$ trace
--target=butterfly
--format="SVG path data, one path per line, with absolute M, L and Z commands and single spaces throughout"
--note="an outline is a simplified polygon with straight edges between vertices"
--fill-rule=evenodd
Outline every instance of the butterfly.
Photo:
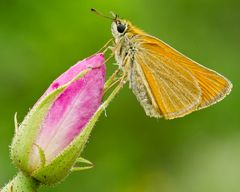
M 198 110 L 208 107 L 222 100 L 227 95 L 230 93 L 232 86 L 231 82 L 226 78 L 215 71 L 201 65 L 187 57 L 159 39 L 146 33 L 132 24 L 131 22 L 124 19 L 120 19 L 119 16 L 114 14 L 114 18 L 112 18 L 112 24 L 111 29 L 115 44 L 113 51 L 116 60 L 120 68 L 127 77 L 130 87 L 148 116 L 158 118 L 163 117 L 166 119 L 170 119 L 179 118 Z M 93 8 L 92 11 L 97 12 Z

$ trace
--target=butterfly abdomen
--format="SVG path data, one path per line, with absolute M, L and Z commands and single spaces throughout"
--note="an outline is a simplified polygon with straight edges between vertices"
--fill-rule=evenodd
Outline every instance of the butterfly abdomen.
M 133 92 L 144 109 L 147 116 L 158 118 L 162 117 L 161 113 L 157 104 L 155 100 L 153 95 L 151 93 L 150 88 L 147 83 L 142 70 L 139 67 L 139 65 L 135 65 L 133 64 L 130 70 L 130 76 L 129 80 L 130 86 Z

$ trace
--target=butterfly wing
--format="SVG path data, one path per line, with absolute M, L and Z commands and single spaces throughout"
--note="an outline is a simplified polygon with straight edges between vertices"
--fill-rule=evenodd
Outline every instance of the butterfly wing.
M 136 39 L 139 48 L 135 55 L 136 64 L 140 67 L 144 75 L 143 78 L 147 83 L 154 98 L 159 108 L 160 113 L 167 119 L 171 119 L 184 116 L 192 112 L 192 111 L 206 107 L 219 101 L 225 97 L 231 91 L 231 83 L 225 78 L 217 73 L 202 66 L 191 60 L 161 41 L 153 37 L 144 35 L 144 36 L 139 35 L 138 39 Z

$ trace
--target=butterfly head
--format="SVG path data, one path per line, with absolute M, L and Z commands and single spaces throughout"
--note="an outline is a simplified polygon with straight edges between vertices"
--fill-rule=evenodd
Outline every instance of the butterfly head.
M 124 19 L 120 19 L 119 16 L 113 13 L 112 14 L 114 19 L 111 20 L 113 20 L 111 28 L 112 34 L 116 41 L 118 41 L 121 37 L 126 36 L 126 33 L 128 36 L 132 36 L 142 34 L 146 34 L 143 31 L 136 27 L 129 21 Z
M 112 12 L 110 12 L 110 13 L 112 17 L 107 16 L 96 10 L 97 9 L 92 8 L 91 11 L 100 16 L 108 19 L 112 20 L 112 26 L 111 28 L 112 34 L 115 39 L 119 39 L 120 38 L 126 34 L 126 32 L 128 32 L 131 27 L 132 26 L 130 22 L 123 19 L 120 19 L 118 15 Z
M 115 39 L 117 39 L 125 35 L 126 31 L 127 32 L 129 28 L 129 22 L 125 20 L 116 18 L 117 19 L 113 20 L 111 29 L 112 33 L 112 35 L 113 35 Z

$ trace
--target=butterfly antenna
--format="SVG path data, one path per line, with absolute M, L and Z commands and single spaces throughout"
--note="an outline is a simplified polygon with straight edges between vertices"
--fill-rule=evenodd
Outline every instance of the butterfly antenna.
M 93 8 L 91 8 L 91 11 L 98 15 L 99 16 L 112 20 L 114 20 L 116 19 L 105 15 Z
M 112 11 L 110 11 L 110 14 L 113 16 L 114 20 L 117 20 L 119 16 Z

